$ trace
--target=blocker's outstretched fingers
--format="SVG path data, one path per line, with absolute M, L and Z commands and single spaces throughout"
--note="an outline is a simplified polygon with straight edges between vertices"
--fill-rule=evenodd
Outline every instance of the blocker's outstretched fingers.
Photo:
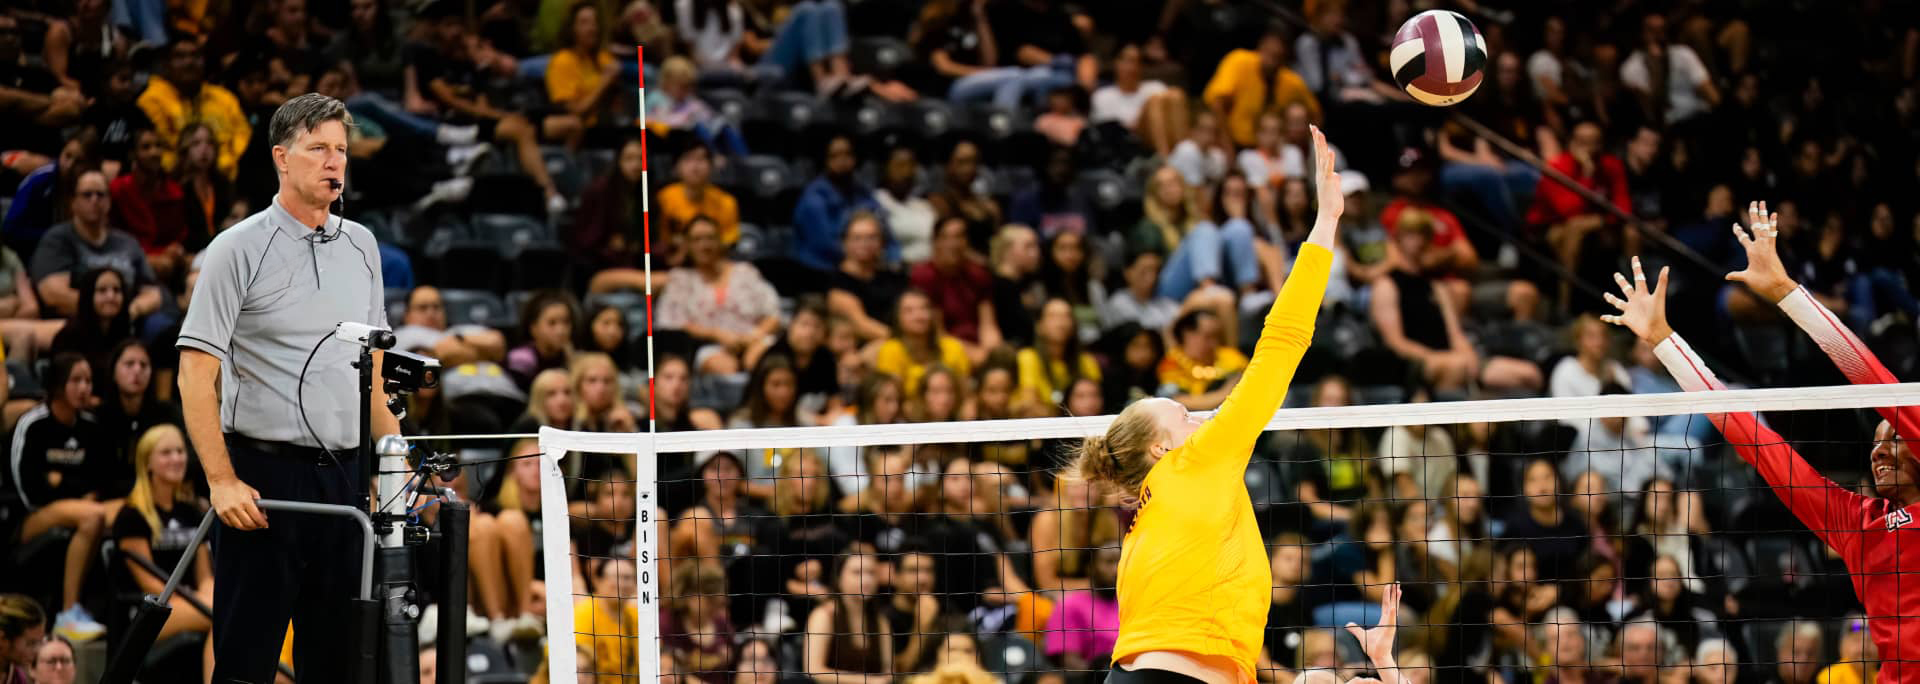
M 1627 302 L 1610 293 L 1603 293 L 1603 300 L 1609 304 L 1622 311 L 1626 310 Z
M 1630 296 L 1634 294 L 1634 290 L 1632 285 L 1624 275 L 1619 273 L 1615 273 L 1613 278 L 1623 294 Z

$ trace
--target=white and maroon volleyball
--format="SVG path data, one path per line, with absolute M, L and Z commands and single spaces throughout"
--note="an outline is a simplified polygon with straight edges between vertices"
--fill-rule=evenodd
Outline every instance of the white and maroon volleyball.
M 1417 14 L 1404 23 L 1395 35 L 1390 57 L 1390 64 L 1396 83 L 1417 101 L 1432 106 L 1445 106 L 1458 103 L 1473 93 L 1481 83 L 1487 58 L 1485 41 L 1475 26 L 1464 15 L 1448 10 L 1429 10 Z

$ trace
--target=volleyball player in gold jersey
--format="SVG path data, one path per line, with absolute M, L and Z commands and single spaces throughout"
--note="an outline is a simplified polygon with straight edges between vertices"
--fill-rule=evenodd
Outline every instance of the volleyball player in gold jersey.
M 1252 358 L 1220 410 L 1203 421 L 1169 398 L 1141 399 L 1120 412 L 1103 436 L 1087 437 L 1068 474 L 1120 492 L 1138 502 L 1133 525 L 1125 536 L 1118 580 L 1120 623 L 1108 684 L 1246 684 L 1255 680 L 1254 662 L 1261 647 L 1272 581 L 1268 558 L 1242 478 L 1256 440 L 1282 402 L 1296 368 L 1309 343 L 1329 273 L 1337 226 L 1344 204 L 1339 178 L 1322 132 L 1312 130 L 1319 214 L 1269 314 Z

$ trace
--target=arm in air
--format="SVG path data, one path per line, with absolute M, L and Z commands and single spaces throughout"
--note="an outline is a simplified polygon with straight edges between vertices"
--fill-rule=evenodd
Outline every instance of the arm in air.
M 1736 224 L 1732 228 L 1735 238 L 1746 250 L 1747 268 L 1727 275 L 1728 280 L 1745 284 L 1767 300 L 1776 303 L 1789 318 L 1813 339 L 1852 384 L 1892 384 L 1900 382 L 1834 313 L 1789 276 L 1777 253 L 1777 213 L 1769 213 L 1765 202 L 1750 204 L 1746 228 Z M 1882 407 L 1877 409 L 1903 440 L 1920 439 L 1920 406 Z
M 1319 210 L 1316 222 L 1267 318 L 1253 355 L 1240 380 L 1218 411 L 1188 441 L 1186 453 L 1222 466 L 1232 465 L 1236 474 L 1243 470 L 1260 432 L 1283 401 L 1297 366 L 1311 340 L 1314 324 L 1329 275 L 1335 234 L 1344 203 L 1332 157 L 1323 135 L 1316 126 L 1313 130 Z
M 1853 536 L 1834 533 L 1855 531 L 1876 502 L 1831 482 L 1805 461 L 1786 441 L 1749 412 L 1710 414 L 1709 419 L 1745 461 L 1754 466 L 1792 512 L 1825 542 L 1837 549 Z M 1626 299 L 1607 293 L 1606 300 L 1622 312 L 1602 317 L 1607 322 L 1625 326 L 1654 348 L 1655 354 L 1685 391 L 1721 390 L 1725 387 L 1685 341 L 1668 326 L 1663 309 L 1668 272 L 1663 267 L 1656 285 L 1649 290 L 1637 256 L 1633 261 L 1634 281 L 1616 273 L 1615 279 Z

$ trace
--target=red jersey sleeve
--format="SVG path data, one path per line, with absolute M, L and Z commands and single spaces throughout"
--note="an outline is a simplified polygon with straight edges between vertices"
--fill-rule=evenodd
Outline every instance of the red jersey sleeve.
M 1894 384 L 1900 382 L 1872 353 L 1861 340 L 1828 309 L 1801 286 L 1779 302 L 1779 306 L 1796 324 L 1814 340 L 1852 384 Z M 1912 441 L 1920 438 L 1920 406 L 1878 407 L 1879 414 L 1889 421 L 1902 439 Z
M 1871 518 L 1877 501 L 1853 492 L 1827 479 L 1811 466 L 1779 435 L 1764 425 L 1751 412 L 1708 414 L 1709 419 L 1745 461 L 1754 466 L 1792 513 L 1806 525 L 1825 543 L 1845 555 L 1858 536 L 1854 534 Z M 1655 347 L 1655 354 L 1682 388 L 1688 391 L 1717 390 L 1726 388 L 1677 333 Z

